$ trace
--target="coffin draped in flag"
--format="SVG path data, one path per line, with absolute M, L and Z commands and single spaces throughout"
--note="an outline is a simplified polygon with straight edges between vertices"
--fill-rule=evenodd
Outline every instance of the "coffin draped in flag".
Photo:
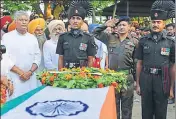
M 56 119 L 116 119 L 117 115 L 116 114 L 116 108 L 114 91 L 114 87 L 97 88 L 91 89 L 70 89 L 58 88 L 47 86 L 42 86 L 23 95 L 6 103 L 1 109 L 1 115 L 2 119 Z

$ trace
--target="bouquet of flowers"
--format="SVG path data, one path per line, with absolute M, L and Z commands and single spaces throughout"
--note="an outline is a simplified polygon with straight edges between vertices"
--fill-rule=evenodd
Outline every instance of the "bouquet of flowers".
M 95 68 L 81 67 L 83 68 L 74 68 L 70 69 L 64 68 L 60 70 L 62 71 L 45 71 L 41 72 L 37 75 L 37 79 L 40 80 L 43 85 L 58 87 L 63 88 L 71 88 L 71 89 L 75 88 L 79 89 L 96 88 L 102 88 L 108 86 L 113 86 L 118 90 L 120 90 L 122 88 L 127 88 L 127 72 L 123 71 L 115 72 L 114 70 L 106 69 L 106 70 Z

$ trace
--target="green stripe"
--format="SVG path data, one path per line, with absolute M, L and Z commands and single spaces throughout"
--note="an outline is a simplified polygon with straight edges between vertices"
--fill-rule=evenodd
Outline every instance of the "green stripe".
M 12 109 L 16 107 L 28 99 L 36 93 L 43 89 L 44 87 L 45 89 L 45 86 L 41 86 L 33 90 L 18 97 L 12 100 L 11 100 L 6 103 L 5 103 L 1 109 L 1 116 L 6 113 Z

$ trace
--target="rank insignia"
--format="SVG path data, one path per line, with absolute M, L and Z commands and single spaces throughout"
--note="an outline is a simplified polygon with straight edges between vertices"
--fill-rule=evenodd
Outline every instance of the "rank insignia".
M 80 42 L 80 46 L 79 49 L 82 50 L 86 51 L 87 47 L 87 44 L 81 43 Z
M 154 16 L 157 17 L 158 17 L 158 13 L 155 13 Z
M 169 56 L 170 52 L 170 48 L 161 48 L 161 55 L 164 55 Z

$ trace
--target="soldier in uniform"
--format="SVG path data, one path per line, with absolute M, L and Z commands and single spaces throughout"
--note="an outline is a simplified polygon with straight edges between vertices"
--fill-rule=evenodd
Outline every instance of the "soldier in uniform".
M 136 90 L 139 95 L 141 95 L 142 103 L 142 119 L 153 119 L 155 116 L 155 119 L 166 119 L 167 115 L 167 100 L 169 96 L 173 98 L 173 89 L 175 77 L 175 45 L 173 40 L 167 36 L 163 29 L 164 29 L 165 25 L 164 20 L 174 16 L 174 12 L 175 10 L 173 1 L 169 0 L 165 1 L 155 1 L 152 6 L 151 11 L 151 33 L 148 35 L 141 38 L 139 42 L 136 56 L 138 60 L 137 65 L 137 69 L 136 67 L 137 73 L 136 77 L 137 79 Z
M 128 71 L 128 75 L 127 80 L 128 84 L 127 89 L 122 89 L 119 94 L 118 90 L 116 93 L 117 112 L 118 118 L 119 119 L 120 119 L 120 113 L 122 110 L 122 119 L 131 119 L 132 117 L 133 98 L 134 92 L 134 79 L 132 73 L 133 68 L 134 64 L 134 57 L 133 57 L 138 40 L 136 39 L 131 39 L 133 38 L 129 36 L 130 24 L 130 18 L 128 17 L 124 17 L 120 18 L 116 25 L 117 27 L 118 33 L 119 35 L 117 39 L 109 39 L 108 47 L 109 59 L 109 68 L 117 71 L 120 70 L 126 70 Z
M 84 32 L 80 29 L 83 23 L 83 21 L 86 15 L 86 11 L 82 6 L 78 6 L 71 6 L 69 9 L 68 14 L 69 22 L 71 26 L 71 30 L 61 35 L 60 34 L 59 40 L 57 46 L 56 53 L 59 54 L 59 68 L 57 69 L 60 69 L 64 67 L 69 68 L 87 66 L 92 67 L 92 62 L 94 57 L 96 53 L 96 47 L 95 42 L 93 36 L 89 35 L 88 33 Z

